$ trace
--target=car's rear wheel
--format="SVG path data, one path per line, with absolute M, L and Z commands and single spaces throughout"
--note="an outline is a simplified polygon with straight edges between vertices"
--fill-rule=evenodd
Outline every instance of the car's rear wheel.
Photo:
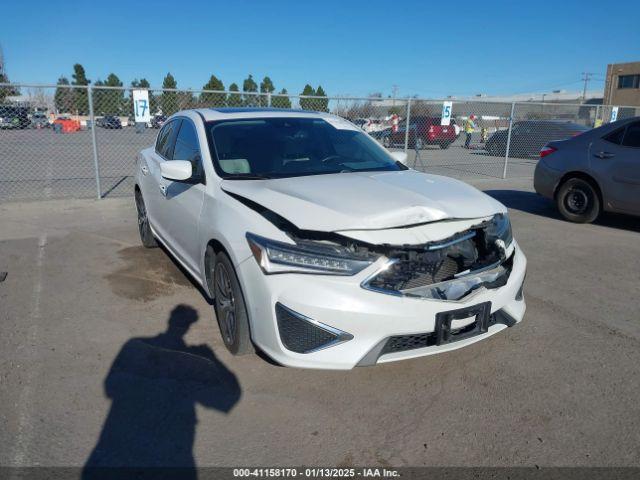
M 446 143 L 442 143 L 439 145 L 441 149 L 448 149 L 450 145 L 450 143 L 448 142 L 444 142 Z
M 157 242 L 151 230 L 145 204 L 141 192 L 137 189 L 135 192 L 135 199 L 137 214 L 139 232 L 141 241 L 144 247 L 149 248 L 153 248 L 158 246 Z
M 570 221 L 578 223 L 591 223 L 599 216 L 601 208 L 600 200 L 596 188 L 588 181 L 584 179 L 575 177 L 569 179 L 562 184 L 557 193 L 556 198 L 556 203 L 559 210 L 563 217 Z
M 228 256 L 223 251 L 215 255 L 215 263 L 211 272 L 210 261 L 208 267 L 211 280 L 208 282 L 213 284 L 214 301 L 216 316 L 224 344 L 233 355 L 243 355 L 251 352 L 252 348 L 246 304 L 233 266 Z

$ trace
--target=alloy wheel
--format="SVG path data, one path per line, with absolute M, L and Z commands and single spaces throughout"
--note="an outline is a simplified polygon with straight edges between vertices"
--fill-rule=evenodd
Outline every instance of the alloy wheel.
M 218 305 L 219 322 L 224 340 L 228 344 L 233 344 L 235 340 L 236 334 L 235 301 L 229 273 L 225 265 L 217 263 L 215 271 L 216 301 Z
M 140 194 L 136 194 L 135 198 L 138 216 L 138 224 L 140 235 L 143 239 L 145 237 L 149 227 L 148 224 L 148 218 L 145 206 Z

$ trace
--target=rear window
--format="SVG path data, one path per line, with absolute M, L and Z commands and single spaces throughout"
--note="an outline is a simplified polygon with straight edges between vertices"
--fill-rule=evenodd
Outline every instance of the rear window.
M 636 122 L 631 124 L 627 127 L 623 142 L 623 146 L 632 147 L 640 147 L 640 122 Z
M 625 129 L 627 127 L 623 127 L 615 130 L 607 135 L 603 137 L 604 140 L 621 146 L 624 135 Z

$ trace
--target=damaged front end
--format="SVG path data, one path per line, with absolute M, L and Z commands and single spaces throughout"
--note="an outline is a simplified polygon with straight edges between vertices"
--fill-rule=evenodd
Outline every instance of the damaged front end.
M 467 221 L 468 228 L 444 239 L 418 244 L 393 245 L 388 243 L 367 242 L 347 236 L 349 232 L 323 232 L 300 229 L 281 216 L 245 198 L 230 194 L 260 214 L 288 236 L 295 244 L 276 241 L 250 233 L 246 235 L 252 253 L 265 274 L 294 273 L 306 273 L 332 275 L 354 275 L 385 258 L 383 265 L 361 283 L 362 288 L 381 293 L 399 296 L 440 300 L 460 300 L 479 288 L 496 289 L 507 283 L 513 264 L 512 234 L 508 214 L 502 213 L 475 222 Z M 437 230 L 447 220 L 423 225 L 423 229 Z
M 507 252 L 512 241 L 511 229 L 508 217 L 503 214 L 497 214 L 490 220 L 444 240 L 417 247 L 406 247 L 399 249 L 391 249 L 387 254 L 389 259 L 382 268 L 366 279 L 362 284 L 363 288 L 387 294 L 443 300 L 459 300 L 481 287 L 490 289 L 502 287 L 507 283 L 512 268 L 513 254 L 507 259 Z

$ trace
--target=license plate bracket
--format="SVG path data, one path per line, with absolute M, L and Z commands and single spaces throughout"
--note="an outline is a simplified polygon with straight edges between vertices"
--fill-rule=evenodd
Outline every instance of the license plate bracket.
M 469 338 L 487 332 L 491 309 L 491 302 L 485 302 L 473 306 L 444 312 L 437 313 L 435 329 L 436 337 L 436 344 L 441 345 L 451 343 Z M 460 328 L 452 328 L 452 321 L 474 318 L 473 322 Z

